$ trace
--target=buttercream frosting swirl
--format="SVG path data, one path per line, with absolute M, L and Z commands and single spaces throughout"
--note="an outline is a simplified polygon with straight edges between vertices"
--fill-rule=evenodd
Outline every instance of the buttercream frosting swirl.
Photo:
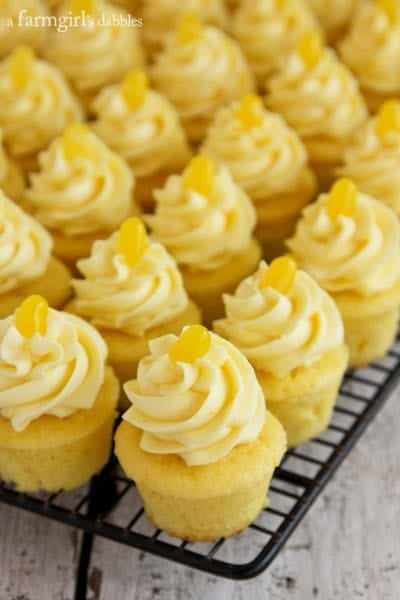
M 0 293 L 5 293 L 18 287 L 29 281 L 34 280 L 43 275 L 47 268 L 51 257 L 52 241 L 50 236 L 42 226 L 11 201 L 0 190 Z
M 329 3 L 325 0 L 308 0 L 311 5 L 328 36 L 328 39 L 334 41 L 338 34 L 340 34 L 346 27 L 350 25 L 351 21 L 360 5 L 364 0 L 329 0 Z
M 6 196 L 14 200 L 18 200 L 20 198 L 25 187 L 25 178 L 22 171 L 16 162 L 10 160 L 5 151 L 3 144 L 3 133 L 0 127 L 0 187 L 4 192 Z
M 134 211 L 132 196 L 134 178 L 131 171 L 122 158 L 108 148 L 95 134 L 88 131 L 86 136 L 92 152 L 71 157 L 67 157 L 64 150 L 62 137 L 55 139 L 48 149 L 39 156 L 39 172 L 31 174 L 31 186 L 26 191 L 26 198 L 32 206 L 35 218 L 48 228 L 59 231 L 66 235 L 84 235 L 100 231 L 112 231 Z
M 104 368 L 107 350 L 105 343 L 98 332 L 89 324 L 75 316 L 49 308 L 46 329 L 43 335 L 37 332 L 30 339 L 22 336 L 15 324 L 15 314 L 0 320 L 0 414 L 10 420 L 12 426 L 16 432 L 24 430 L 30 422 L 44 415 L 50 415 L 65 418 L 82 409 L 90 409 L 93 405 L 104 379 Z
M 43 45 L 46 37 L 46 18 L 49 14 L 48 8 L 43 0 L 1 0 L 0 5 L 0 57 L 7 55 L 13 48 L 21 44 L 26 44 L 37 49 Z M 38 25 L 34 25 L 36 21 Z
M 140 445 L 143 450 L 157 454 L 175 454 L 181 457 L 189 466 L 207 464 L 217 461 L 230 452 L 237 445 L 252 442 L 257 438 L 265 422 L 265 401 L 253 369 L 245 357 L 229 342 L 212 333 L 212 340 L 210 348 L 206 355 L 190 363 L 172 360 L 168 354 L 169 347 L 178 339 L 175 335 L 167 335 L 149 341 L 150 354 L 140 361 L 136 379 L 125 384 L 124 388 L 132 406 L 123 414 L 123 419 L 143 430 Z
M 328 194 L 321 194 L 316 202 L 304 208 L 302 217 L 298 222 L 295 235 L 286 242 L 298 265 L 312 275 L 324 289 L 331 293 L 352 292 L 365 297 L 391 289 L 400 280 L 400 224 L 392 210 L 382 203 L 361 192 L 358 192 L 354 215 L 339 215 L 333 218 L 329 214 L 327 207 Z
M 173 175 L 169 177 L 164 187 L 153 192 L 156 202 L 155 214 L 143 217 L 152 230 L 152 238 L 163 244 L 174 257 L 179 265 L 183 265 L 196 270 L 213 270 L 226 264 L 248 246 L 256 223 L 256 215 L 254 207 L 245 192 L 235 183 L 226 167 L 219 167 L 214 177 L 211 190 L 208 194 L 201 193 L 193 189 L 187 189 L 184 184 L 184 176 Z
M 232 295 L 223 294 L 226 317 L 213 323 L 215 331 L 228 339 L 241 350 L 255 368 L 270 373 L 278 378 L 283 378 L 298 367 L 310 365 L 328 351 L 344 343 L 344 332 L 341 316 L 332 298 L 305 271 L 297 270 L 293 284 L 289 292 L 284 294 L 272 287 L 259 287 L 269 267 L 265 262 L 261 262 L 259 268 L 255 274 L 243 280 Z
M 88 319 L 96 327 L 120 330 L 131 335 L 140 336 L 150 329 L 172 320 L 187 308 L 189 300 L 183 285 L 182 278 L 174 260 L 160 244 L 151 241 L 142 256 L 133 266 L 129 266 L 121 253 L 117 251 L 118 232 L 115 232 L 109 239 L 96 241 L 93 245 L 90 257 L 78 261 L 77 265 L 85 279 L 75 279 L 71 282 L 75 292 L 74 307 L 75 312 Z

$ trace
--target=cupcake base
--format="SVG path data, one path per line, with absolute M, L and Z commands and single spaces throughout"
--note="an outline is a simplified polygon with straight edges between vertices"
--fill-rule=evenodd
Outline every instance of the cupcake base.
M 189 541 L 209 541 L 221 537 L 227 537 L 241 531 L 251 523 L 267 503 L 266 494 L 274 469 L 279 463 L 286 448 L 286 437 L 281 425 L 271 414 L 267 413 L 265 425 L 258 438 L 254 442 L 237 446 L 226 456 L 218 461 L 205 465 L 189 467 L 181 458 L 175 455 L 156 455 L 143 451 L 140 447 L 141 430 L 123 421 L 119 427 L 115 439 L 117 456 L 127 476 L 134 479 L 143 500 L 146 514 L 155 526 L 166 531 L 171 535 Z
M 17 490 L 24 492 L 32 492 L 42 490 L 53 492 L 72 489 L 85 483 L 108 462 L 111 450 L 113 426 L 116 414 L 115 409 L 119 392 L 119 384 L 111 369 L 107 368 L 104 382 L 93 407 L 88 410 L 80 410 L 66 418 L 45 415 L 33 421 L 21 432 L 17 432 L 13 429 L 9 420 L 0 415 L 0 479 L 14 484 Z

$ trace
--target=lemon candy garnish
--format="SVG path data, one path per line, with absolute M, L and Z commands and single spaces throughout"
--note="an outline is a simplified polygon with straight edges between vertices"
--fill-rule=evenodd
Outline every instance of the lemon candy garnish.
M 388 20 L 390 24 L 394 24 L 397 20 L 399 15 L 399 0 L 378 0 L 378 4 L 379 8 L 383 11 Z
M 79 16 L 83 13 L 89 15 L 94 13 L 95 7 L 95 0 L 71 0 L 71 11 L 74 16 Z
M 259 283 L 259 288 L 264 289 L 270 287 L 283 294 L 287 294 L 292 288 L 297 271 L 297 266 L 294 260 L 288 256 L 284 256 L 273 259 Z
M 323 54 L 324 48 L 322 37 L 318 31 L 313 30 L 303 34 L 298 41 L 298 52 L 303 62 L 307 67 L 312 68 L 317 65 Z
M 16 310 L 15 315 L 15 327 L 23 337 L 29 339 L 36 333 L 44 335 L 47 327 L 48 311 L 48 304 L 45 298 L 39 295 L 31 295 L 26 298 Z
M 141 258 L 147 250 L 149 243 L 144 223 L 138 217 L 131 217 L 123 222 L 119 229 L 117 237 L 117 252 L 122 254 L 128 266 L 134 266 Z
M 337 180 L 330 189 L 327 200 L 327 211 L 329 216 L 334 219 L 340 215 L 345 216 L 351 216 L 355 213 L 357 202 L 358 189 L 354 182 L 350 179 L 344 177 Z
M 15 48 L 10 57 L 10 71 L 12 80 L 16 88 L 21 89 L 25 87 L 32 75 L 35 63 L 35 56 L 32 48 L 22 45 Z
M 121 93 L 123 98 L 130 110 L 135 110 L 142 106 L 146 98 L 149 87 L 149 81 L 147 75 L 142 71 L 138 69 L 134 69 L 126 74 L 121 85 Z
M 261 125 L 264 118 L 264 107 L 261 98 L 256 94 L 246 94 L 237 107 L 235 115 L 246 131 L 254 127 Z
M 209 195 L 213 187 L 215 170 L 212 161 L 207 156 L 199 155 L 192 159 L 185 171 L 183 177 L 183 188 L 193 190 L 205 196 Z
M 179 44 L 185 44 L 190 42 L 195 41 L 201 37 L 203 32 L 203 25 L 201 20 L 196 14 L 188 13 L 182 16 L 178 24 L 177 33 L 177 39 Z
M 76 122 L 67 126 L 62 135 L 62 144 L 64 155 L 67 160 L 72 160 L 76 158 L 90 158 L 93 154 L 93 146 L 91 138 L 92 134 L 89 128 L 84 123 Z
M 375 124 L 375 130 L 377 134 L 381 139 L 385 138 L 387 133 L 392 132 L 400 133 L 400 102 L 396 100 L 388 100 L 380 107 Z
M 171 345 L 168 351 L 168 355 L 171 360 L 178 362 L 193 363 L 197 358 L 201 358 L 206 355 L 210 348 L 211 344 L 211 336 L 209 331 L 202 325 L 191 325 L 185 329 L 178 339 Z

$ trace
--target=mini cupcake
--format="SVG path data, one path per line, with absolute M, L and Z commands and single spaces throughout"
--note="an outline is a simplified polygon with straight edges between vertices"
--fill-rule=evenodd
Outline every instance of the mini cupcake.
M 339 45 L 340 56 L 344 62 L 353 72 L 359 81 L 362 92 L 371 111 L 375 112 L 384 100 L 400 97 L 400 5 L 398 0 L 376 0 L 363 3 L 354 20 L 348 33 Z
M 25 178 L 22 170 L 16 162 L 8 157 L 3 145 L 3 133 L 0 128 L 0 189 L 4 191 L 5 195 L 14 200 L 20 199 L 25 188 Z
M 249 94 L 240 101 L 236 101 L 229 106 L 219 109 L 208 131 L 201 151 L 210 157 L 215 163 L 228 166 L 234 179 L 244 190 L 253 202 L 257 213 L 256 237 L 261 241 L 266 259 L 270 259 L 281 254 L 284 249 L 284 240 L 293 234 L 295 225 L 303 207 L 315 196 L 317 184 L 316 177 L 307 164 L 308 159 L 305 147 L 295 131 L 290 128 L 279 115 L 271 113 L 263 108 L 261 99 L 257 95 Z
M 296 262 L 313 277 L 336 301 L 344 322 L 346 341 L 350 350 L 350 366 L 362 366 L 385 355 L 393 341 L 397 331 L 400 302 L 400 224 L 394 212 L 384 204 L 359 191 L 351 180 L 344 178 L 336 182 L 328 194 L 321 194 L 316 202 L 305 208 L 294 235 L 287 244 Z
M 321 433 L 330 421 L 339 386 L 348 362 L 348 350 L 344 343 L 343 323 L 339 311 L 331 297 L 305 272 L 298 269 L 290 257 L 279 257 L 268 265 L 262 261 L 256 273 L 241 282 L 233 295 L 224 295 L 226 317 L 213 323 L 215 331 L 233 343 L 248 359 L 253 366 L 266 398 L 268 409 L 279 419 L 286 431 L 289 447 L 305 442 Z
M 190 541 L 204 541 L 232 535 L 242 530 L 252 522 L 265 505 L 267 489 L 274 470 L 279 463 L 286 448 L 286 437 L 282 427 L 275 417 L 266 411 L 262 391 L 257 382 L 253 369 L 246 359 L 233 345 L 200 326 L 185 328 L 179 338 L 171 334 L 150 341 L 150 354 L 140 362 L 137 378 L 125 384 L 125 390 L 132 404 L 125 414 L 116 434 L 115 452 L 126 474 L 134 480 L 143 500 L 146 513 L 156 527 L 165 530 L 171 535 Z
M 128 73 L 121 84 L 105 88 L 93 102 L 92 111 L 97 119 L 92 124 L 92 129 L 107 145 L 122 156 L 132 169 L 136 179 L 135 196 L 143 208 L 151 209 L 153 205 L 152 190 L 163 185 L 168 175 L 182 170 L 190 160 L 191 153 L 175 107 L 163 96 L 155 91 L 148 89 L 148 79 L 143 71 L 133 70 Z
M 100 332 L 108 345 L 110 363 L 122 382 L 135 376 L 139 360 L 147 354 L 149 339 L 169 333 L 179 333 L 185 324 L 199 323 L 201 319 L 200 311 L 188 298 L 182 282 L 182 278 L 174 260 L 160 244 L 148 240 L 143 223 L 137 217 L 132 217 L 123 223 L 118 231 L 106 240 L 100 240 L 94 243 L 90 257 L 78 261 L 78 268 L 84 278 L 71 281 L 76 296 L 68 306 L 68 310 L 90 321 Z
M 113 424 L 118 393 L 118 383 L 109 367 L 105 367 L 106 347 L 99 334 L 88 324 L 75 316 L 49 309 L 45 299 L 38 296 L 29 296 L 12 315 L 0 321 L 0 479 L 14 484 L 18 491 L 29 492 L 44 490 L 50 492 L 71 489 L 82 485 L 108 462 L 111 449 Z
M 337 171 L 342 175 L 349 177 L 354 181 L 360 190 L 385 203 L 400 216 L 400 102 L 395 100 L 389 100 L 381 106 L 378 115 L 371 118 L 360 132 L 353 145 L 346 149 L 344 153 L 344 165 Z
M 45 19 L 48 18 L 49 12 L 46 2 L 42 0 L 2 0 L 0 4 L 0 58 L 4 57 L 18 45 L 25 44 L 38 50 L 42 47 L 46 39 L 46 32 Z M 36 26 L 31 24 L 39 21 Z
M 267 96 L 267 105 L 274 111 L 279 112 L 301 137 L 308 151 L 311 163 L 320 179 L 323 187 L 329 186 L 334 177 L 335 169 L 341 162 L 344 149 L 348 146 L 357 130 L 367 117 L 367 109 L 358 88 L 357 82 L 347 67 L 340 63 L 332 49 L 323 46 L 319 34 L 314 31 L 303 35 L 299 42 L 298 49 L 288 57 L 285 68 L 269 80 L 269 92 Z
M 3 130 L 3 140 L 9 154 L 16 159 L 27 170 L 31 170 L 37 167 L 37 154 L 47 146 L 65 127 L 69 122 L 82 119 L 83 113 L 80 105 L 70 89 L 61 72 L 54 66 L 47 62 L 35 58 L 31 49 L 25 46 L 19 46 L 5 59 L 0 64 L 0 126 Z
M 235 99 L 239 98 L 245 93 L 253 90 L 254 84 L 251 72 L 239 45 L 225 33 L 213 26 L 203 26 L 196 15 L 185 14 L 181 19 L 177 31 L 169 40 L 164 49 L 160 52 L 152 69 L 152 74 L 155 87 L 168 97 L 177 109 L 190 140 L 198 143 L 204 136 L 205 131 L 217 109 Z
M 59 67 L 71 83 L 86 107 L 103 86 L 118 82 L 132 68 L 142 66 L 144 61 L 143 53 L 138 36 L 137 28 L 123 25 L 123 18 L 128 20 L 130 15 L 122 8 L 118 8 L 106 0 L 67 0 L 60 5 L 57 11 L 57 17 L 68 15 L 79 19 L 78 26 L 70 27 L 61 34 L 55 29 L 50 31 L 46 51 L 47 58 Z
M 35 218 L 47 228 L 53 237 L 55 253 L 73 268 L 77 259 L 89 255 L 92 243 L 97 239 L 108 237 L 123 221 L 137 210 L 132 199 L 134 179 L 131 171 L 123 159 L 113 152 L 82 123 L 75 123 L 67 127 L 62 136 L 54 140 L 46 152 L 41 153 L 39 157 L 40 172 L 31 174 L 30 185 L 25 194 L 28 205 Z
M 204 156 L 196 156 L 181 176 L 170 176 L 163 188 L 154 192 L 156 203 L 155 213 L 144 218 L 151 228 L 153 239 L 163 244 L 176 260 L 183 276 L 185 287 L 189 294 L 203 311 L 203 322 L 207 324 L 223 313 L 222 293 L 232 291 L 239 281 L 254 270 L 261 256 L 261 247 L 252 235 L 256 222 L 256 213 L 250 200 L 244 191 L 235 183 L 226 167 L 216 167 L 211 160 Z
M 306 0 L 248 0 L 240 3 L 234 17 L 232 29 L 234 34 L 241 46 L 256 77 L 259 88 L 264 89 L 268 79 L 280 65 L 282 60 L 286 60 L 287 54 L 295 49 L 299 38 L 305 32 L 318 27 L 318 23 Z
M 51 256 L 52 244 L 51 237 L 41 225 L 23 211 L 0 191 L 0 245 L 1 249 L 0 262 L 0 319 L 12 313 L 27 296 L 33 294 L 39 294 L 44 295 L 50 305 L 56 308 L 61 308 L 70 296 L 70 272 L 62 263 Z
M 330 44 L 335 42 L 345 33 L 355 17 L 357 10 L 365 0 L 328 0 L 308 0 L 316 14 L 326 34 L 327 39 Z

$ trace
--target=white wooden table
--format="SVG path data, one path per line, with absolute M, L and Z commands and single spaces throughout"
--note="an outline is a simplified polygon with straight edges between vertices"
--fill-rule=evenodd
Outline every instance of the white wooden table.
M 256 579 L 241 582 L 219 579 L 103 539 L 96 538 L 91 564 L 88 600 L 358 600 L 398 600 L 400 596 L 400 390 L 390 398 L 369 428 L 268 570 Z M 80 534 L 70 528 L 0 504 L 0 600 L 72 600 Z

